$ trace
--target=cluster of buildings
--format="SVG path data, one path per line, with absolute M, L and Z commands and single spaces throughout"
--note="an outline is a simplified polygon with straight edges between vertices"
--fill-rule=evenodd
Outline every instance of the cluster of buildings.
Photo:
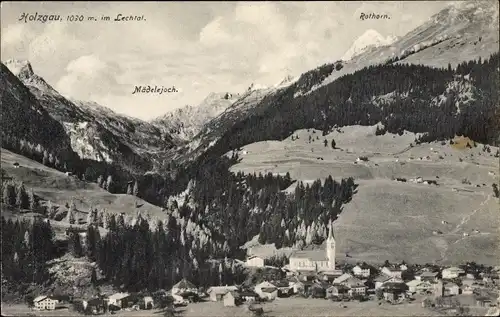
M 487 305 L 492 301 L 482 292 L 486 289 L 498 288 L 500 284 L 499 277 L 500 268 L 479 272 L 477 268 L 465 269 L 457 267 L 442 268 L 432 265 L 424 266 L 392 265 L 388 263 L 378 268 L 364 263 L 342 270 L 336 269 L 335 258 L 336 247 L 331 225 L 325 250 L 306 250 L 296 251 L 291 254 L 288 265 L 278 269 L 282 272 L 270 280 L 261 280 L 255 285 L 244 284 L 240 285 L 213 286 L 202 290 L 187 279 L 183 279 L 173 286 L 170 292 L 161 291 L 163 297 L 171 296 L 174 305 L 184 305 L 202 298 L 207 301 L 220 302 L 225 306 L 235 306 L 245 303 L 266 301 L 293 296 L 298 296 L 329 299 L 339 301 L 377 299 L 383 299 L 394 304 L 399 303 L 417 294 L 429 296 L 434 299 L 462 294 L 474 296 L 481 301 L 481 305 Z M 140 296 L 127 293 L 117 293 L 82 301 L 82 309 L 93 314 L 101 314 L 110 310 L 133 309 L 151 309 L 158 303 L 158 296 Z M 34 302 L 35 309 L 55 310 L 60 301 L 50 296 L 38 296 Z M 244 263 L 248 266 L 266 269 L 263 258 L 252 256 Z
M 344 300 L 350 298 L 367 298 L 371 295 L 395 303 L 417 294 L 438 297 L 459 295 L 461 294 L 479 296 L 483 288 L 499 287 L 498 271 L 489 273 L 479 272 L 479 277 L 471 271 L 467 273 L 464 269 L 457 267 L 440 268 L 435 266 L 423 267 L 413 266 L 410 271 L 407 264 L 393 265 L 388 264 L 377 268 L 364 263 L 356 265 L 352 270 L 344 271 L 336 269 L 335 262 L 335 241 L 331 226 L 330 227 L 325 250 L 307 250 L 295 251 L 290 255 L 289 264 L 283 268 L 287 273 L 287 278 L 282 281 L 264 281 L 266 289 L 276 289 L 280 291 L 276 293 L 271 292 L 266 294 L 267 298 L 299 294 L 306 296 Z M 264 267 L 264 260 L 256 256 L 252 256 L 247 261 L 245 265 L 255 267 Z M 289 292 L 285 291 L 288 286 Z

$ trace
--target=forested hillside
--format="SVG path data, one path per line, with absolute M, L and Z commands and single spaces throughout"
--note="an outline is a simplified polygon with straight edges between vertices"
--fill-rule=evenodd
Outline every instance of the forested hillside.
M 247 144 L 265 140 L 282 140 L 298 129 L 313 128 L 327 132 L 337 126 L 358 125 L 372 125 L 382 122 L 388 132 L 400 133 L 404 130 L 425 134 L 421 141 L 430 141 L 450 138 L 456 135 L 464 135 L 476 141 L 489 144 L 499 144 L 499 128 L 498 121 L 499 113 L 497 89 L 500 83 L 498 68 L 498 52 L 485 61 L 478 60 L 461 63 L 455 70 L 450 67 L 441 69 L 415 65 L 395 65 L 391 64 L 372 66 L 345 76 L 306 95 L 299 94 L 306 91 L 316 82 L 334 71 L 333 65 L 327 65 L 303 75 L 299 81 L 287 89 L 266 98 L 262 102 L 268 105 L 259 107 L 262 111 L 234 125 L 217 143 L 210 151 L 217 155 Z

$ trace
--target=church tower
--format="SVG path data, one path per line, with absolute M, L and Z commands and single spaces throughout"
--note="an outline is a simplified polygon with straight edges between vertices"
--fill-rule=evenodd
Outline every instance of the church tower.
M 335 254 L 336 250 L 335 239 L 333 233 L 333 227 L 332 223 L 330 223 L 329 228 L 329 234 L 326 243 L 326 255 L 329 263 L 329 269 L 334 270 L 335 270 Z

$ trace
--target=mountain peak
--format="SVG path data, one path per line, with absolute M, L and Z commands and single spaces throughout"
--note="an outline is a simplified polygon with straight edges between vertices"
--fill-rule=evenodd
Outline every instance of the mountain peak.
M 22 81 L 25 85 L 37 88 L 39 90 L 44 93 L 54 93 L 58 94 L 43 78 L 34 73 L 33 69 L 30 62 L 25 60 L 8 59 L 4 64 L 14 75 Z
M 25 60 L 8 59 L 4 64 L 14 75 L 21 79 L 27 79 L 31 78 L 34 74 L 32 67 L 29 61 Z
M 368 49 L 373 47 L 377 47 L 389 45 L 396 41 L 397 37 L 393 36 L 383 37 L 380 33 L 373 29 L 368 29 L 357 39 L 353 43 L 350 48 L 346 51 L 344 55 L 341 59 L 347 61 L 360 54 L 364 52 Z

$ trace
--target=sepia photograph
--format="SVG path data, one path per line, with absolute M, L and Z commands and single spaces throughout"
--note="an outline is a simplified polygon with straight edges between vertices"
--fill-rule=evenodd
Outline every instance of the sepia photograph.
M 0 127 L 1 185 L 1 316 L 248 317 L 418 316 L 500 316 L 500 115 L 499 2 L 495 0 L 463 1 L 94 1 L 5 1 L 1 3 Z

